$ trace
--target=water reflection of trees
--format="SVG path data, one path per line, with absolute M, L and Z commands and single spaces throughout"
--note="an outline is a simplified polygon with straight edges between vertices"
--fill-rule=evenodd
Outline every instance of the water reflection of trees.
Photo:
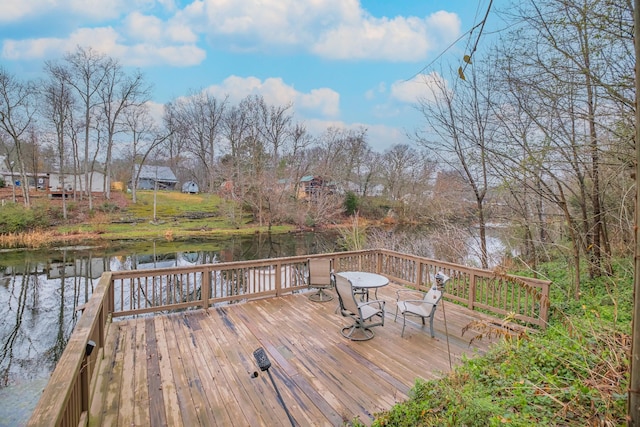
M 201 242 L 197 250 L 184 250 L 184 243 L 179 251 L 165 245 L 162 250 L 157 250 L 155 243 L 150 243 L 145 250 L 133 251 L 127 248 L 110 255 L 90 249 L 50 251 L 39 253 L 33 251 L 25 252 L 22 261 L 9 263 L 5 260 L 0 267 L 0 388 L 32 379 L 47 378 L 61 355 L 82 312 L 81 308 L 89 299 L 103 272 L 127 269 L 154 268 L 160 266 L 176 266 L 206 264 L 228 261 L 249 260 L 335 251 L 335 235 L 308 233 L 273 236 L 260 235 L 229 238 L 211 245 L 216 249 L 202 250 Z M 192 283 L 188 289 L 184 278 L 177 278 L 173 284 L 171 298 L 179 300 L 200 299 L 200 283 Z M 227 280 L 219 276 L 218 283 L 226 285 L 243 286 L 242 280 Z M 213 288 L 213 292 L 237 293 L 243 290 Z
M 67 261 L 66 256 L 63 252 L 62 259 L 44 263 L 33 263 L 28 261 L 19 268 L 5 268 L 2 273 L 0 292 L 0 388 L 22 380 L 43 377 L 47 377 L 62 353 L 79 316 L 75 308 L 87 301 L 93 291 L 94 285 L 89 259 Z

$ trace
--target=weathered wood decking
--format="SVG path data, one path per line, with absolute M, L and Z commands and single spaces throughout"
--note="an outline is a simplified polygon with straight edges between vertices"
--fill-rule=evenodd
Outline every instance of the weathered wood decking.
M 453 364 L 459 363 L 461 355 L 485 351 L 489 343 L 480 341 L 469 347 L 470 335 L 461 336 L 462 327 L 482 315 L 448 302 L 437 311 L 435 320 L 436 338 L 430 338 L 428 325 L 422 329 L 415 321 L 407 326 L 404 338 L 400 336 L 403 321 L 394 322 L 396 285 L 391 285 L 380 290 L 379 298 L 387 301 L 385 326 L 375 328 L 376 338 L 365 342 L 352 342 L 342 337 L 339 330 L 350 321 L 336 313 L 337 299 L 327 303 L 310 302 L 306 293 L 259 300 L 216 308 L 118 321 L 111 323 L 90 414 L 90 425 L 147 426 L 286 426 L 291 425 L 266 372 L 260 372 L 252 353 L 257 347 L 264 347 L 272 363 L 270 371 L 289 411 L 298 425 L 339 426 L 357 417 L 365 424 L 371 424 L 375 413 L 391 408 L 394 403 L 404 400 L 417 377 L 428 379 L 437 377 L 450 368 L 443 317 L 445 313 Z

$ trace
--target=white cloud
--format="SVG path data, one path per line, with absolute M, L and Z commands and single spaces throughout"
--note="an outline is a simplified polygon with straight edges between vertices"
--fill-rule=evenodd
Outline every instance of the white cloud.
M 100 28 L 82 28 L 75 31 L 66 38 L 47 38 L 16 40 L 5 39 L 2 49 L 2 57 L 9 60 L 50 58 L 62 56 L 66 52 L 74 51 L 77 46 L 90 47 L 104 54 L 120 60 L 123 65 L 144 66 L 142 65 L 169 64 L 175 66 L 185 66 L 196 65 L 202 62 L 206 55 L 205 51 L 192 44 L 170 45 L 159 45 L 145 40 L 141 43 L 126 44 L 124 38 L 114 29 L 110 27 L 102 27 Z
M 48 5 L 50 4 L 50 0 L 36 0 L 32 1 L 16 0 L 3 0 L 0 4 L 0 22 L 10 22 L 18 20 L 37 11 L 45 9 L 49 9 Z
M 232 37 L 239 48 L 255 48 L 259 46 L 296 46 L 303 47 L 313 42 L 317 34 L 347 19 L 352 19 L 361 13 L 359 2 L 355 0 L 255 0 L 203 0 L 195 1 L 184 9 L 181 18 L 193 23 L 200 31 L 205 32 L 212 37 Z
M 379 18 L 363 15 L 362 19 L 355 21 L 347 21 L 321 35 L 312 48 L 313 52 L 322 56 L 337 59 L 368 59 L 402 61 L 415 61 L 424 60 L 429 52 L 442 44 L 455 38 L 460 33 L 460 21 L 456 14 L 441 11 L 435 13 L 424 19 L 413 17 Z
M 428 50 L 432 48 L 432 43 L 428 40 L 424 21 L 417 18 L 408 18 L 398 17 L 391 20 L 385 18 L 381 19 L 371 18 L 357 22 L 344 24 L 323 34 L 312 48 L 313 52 L 321 56 L 336 59 L 386 59 L 400 61 L 413 61 L 425 58 Z
M 167 58 L 169 64 L 176 65 L 167 51 L 178 51 L 180 57 L 190 57 L 186 64 L 197 64 L 203 56 L 193 45 L 204 35 L 214 47 L 240 51 L 276 51 L 284 49 L 305 50 L 322 57 L 341 60 L 362 59 L 401 61 L 423 61 L 430 51 L 452 41 L 460 33 L 460 21 L 457 15 L 442 10 L 424 18 L 414 17 L 377 18 L 370 15 L 357 0 L 194 0 L 181 9 L 177 9 L 175 0 L 5 0 L 0 3 L 0 21 L 17 21 L 30 17 L 52 15 L 63 13 L 71 18 L 70 22 L 100 22 L 102 27 L 84 28 L 97 34 L 110 27 L 119 33 L 111 42 L 112 48 L 128 54 L 135 45 L 135 51 L 146 55 L 129 62 L 141 64 L 157 64 Z M 11 58 L 17 59 L 22 56 L 11 48 L 19 43 L 34 55 L 45 44 L 50 50 L 55 45 L 76 45 L 78 29 L 66 36 L 54 39 L 32 39 L 5 41 L 5 51 L 12 51 Z M 166 13 L 174 14 L 167 18 Z
M 383 125 L 372 125 L 367 128 L 369 132 L 367 132 L 369 143 L 373 150 L 380 152 L 390 149 L 393 145 L 402 144 L 407 144 L 411 145 L 412 143 L 404 131 L 396 127 L 391 127 Z
M 149 15 L 144 15 L 138 12 L 133 12 L 127 16 L 123 23 L 125 32 L 129 38 L 152 44 L 159 45 L 165 43 L 195 43 L 199 37 L 188 27 L 174 20 L 170 20 L 166 22 L 157 17 Z
M 377 86 L 377 87 L 370 89 L 365 92 L 364 96 L 366 100 L 371 101 L 375 100 L 379 93 L 380 94 L 384 94 L 387 90 L 385 82 L 380 82 Z
M 313 119 L 304 122 L 307 129 L 313 135 L 319 136 L 325 132 L 330 127 L 355 130 L 366 129 L 366 134 L 367 142 L 373 151 L 383 152 L 396 144 L 413 144 L 403 130 L 398 128 L 382 125 L 375 125 L 360 123 L 346 123 L 342 121 L 337 121 Z
M 210 86 L 205 90 L 218 97 L 229 97 L 230 102 L 237 103 L 249 95 L 261 95 L 267 104 L 282 106 L 292 103 L 297 113 L 303 115 L 310 113 L 319 114 L 325 117 L 333 117 L 339 114 L 339 94 L 328 88 L 322 88 L 314 89 L 307 93 L 303 93 L 296 90 L 291 86 L 286 84 L 281 78 L 268 78 L 263 81 L 255 77 L 248 77 L 230 76 L 219 85 Z
M 68 15 L 75 16 L 79 16 L 97 21 L 117 18 L 130 11 L 151 8 L 156 3 L 158 3 L 168 10 L 174 9 L 175 5 L 173 0 L 162 0 L 158 1 L 150 0 L 4 0 L 0 2 L 0 22 L 15 22 L 16 20 L 39 16 L 49 15 L 53 12 L 63 12 Z
M 164 112 L 164 104 L 157 103 L 152 101 L 147 101 L 146 103 L 147 109 L 148 107 L 149 114 L 156 125 L 160 126 L 163 122 Z
M 405 103 L 415 104 L 422 100 L 434 100 L 434 89 L 436 93 L 442 88 L 446 88 L 446 82 L 439 73 L 433 72 L 429 74 L 419 74 L 410 80 L 398 81 L 394 82 L 391 86 L 391 94 L 392 98 Z
M 313 89 L 309 94 L 298 94 L 296 104 L 303 110 L 318 110 L 323 116 L 330 117 L 338 116 L 339 112 L 339 105 L 340 97 L 338 93 L 333 90 L 327 88 Z
M 456 14 L 440 11 L 424 18 L 414 17 L 376 18 L 366 12 L 357 0 L 202 0 L 195 1 L 186 7 L 175 17 L 182 22 L 187 23 L 197 32 L 206 33 L 213 44 L 225 43 L 231 48 L 239 50 L 257 50 L 291 48 L 308 50 L 322 57 L 334 59 L 367 59 L 401 61 L 416 61 L 425 59 L 428 52 L 454 40 L 460 34 L 460 20 Z

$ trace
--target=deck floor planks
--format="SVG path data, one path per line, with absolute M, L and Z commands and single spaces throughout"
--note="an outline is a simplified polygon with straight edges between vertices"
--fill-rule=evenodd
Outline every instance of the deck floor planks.
M 171 357 L 167 345 L 167 341 L 165 333 L 163 317 L 159 316 L 153 316 L 153 322 L 155 335 L 153 338 L 156 342 L 156 355 L 158 363 L 159 373 L 159 380 L 161 391 L 161 396 L 153 396 L 162 399 L 162 404 L 164 411 L 164 417 L 168 426 L 173 426 L 178 427 L 183 426 L 180 406 L 178 400 L 177 391 L 171 367 Z
M 215 389 L 209 381 L 206 372 L 208 370 L 207 365 L 201 356 L 203 352 L 197 345 L 194 334 L 196 330 L 200 328 L 196 316 L 185 316 L 183 312 L 170 316 L 176 337 L 176 342 L 180 353 L 185 376 L 191 398 L 195 407 L 197 415 L 201 425 L 217 426 L 216 418 L 220 419 L 221 416 L 219 408 L 214 409 L 209 401 L 209 397 Z
M 420 321 L 408 323 L 404 338 L 400 337 L 402 321 L 394 323 L 395 291 L 391 285 L 379 292 L 379 298 L 387 301 L 385 326 L 375 328 L 376 338 L 365 342 L 352 342 L 341 336 L 340 329 L 350 321 L 336 312 L 337 298 L 327 303 L 311 303 L 305 293 L 213 308 L 115 322 L 110 327 L 105 348 L 105 368 L 101 366 L 101 376 L 96 387 L 96 397 L 104 401 L 102 425 L 139 425 L 200 426 L 219 425 L 258 426 L 288 426 L 289 422 L 266 371 L 253 379 L 251 373 L 259 370 L 252 353 L 259 346 L 266 350 L 272 363 L 271 373 L 291 414 L 300 425 L 328 426 L 340 425 L 357 417 L 366 425 L 370 425 L 376 412 L 388 409 L 398 401 L 404 400 L 416 377 L 434 378 L 449 370 L 449 366 L 442 314 L 439 309 L 435 317 L 436 338 L 430 338 L 428 325 L 420 330 Z M 447 318 L 454 363 L 458 364 L 461 353 L 473 354 L 468 342 L 472 335 L 460 337 L 461 328 L 475 318 L 474 313 L 447 302 Z M 490 343 L 480 342 L 477 349 L 484 352 Z M 146 392 L 139 387 L 146 381 Z
M 138 328 L 145 331 L 144 336 L 139 339 L 145 343 L 144 351 L 138 359 L 141 366 L 146 365 L 144 369 L 137 369 L 137 374 L 136 385 L 137 389 L 136 393 L 139 393 L 146 398 L 146 404 L 145 411 L 139 410 L 135 420 L 137 425 L 143 425 L 149 419 L 151 426 L 167 426 L 166 411 L 163 396 L 161 378 L 161 370 L 155 330 L 155 324 L 153 318 L 139 319 L 140 324 Z M 142 396 L 138 399 L 142 401 Z M 141 405 L 139 409 L 143 409 Z
M 303 414 L 306 418 L 314 408 L 321 413 L 320 418 L 325 418 L 328 425 L 340 425 L 343 419 L 334 407 L 340 405 L 337 399 L 320 383 L 310 370 L 294 365 L 296 351 L 290 349 L 296 346 L 288 343 L 278 345 L 270 340 L 269 334 L 262 331 L 258 327 L 263 322 L 265 312 L 258 319 L 250 314 L 256 314 L 255 310 L 244 311 L 238 310 L 243 314 L 239 315 L 257 338 L 262 342 L 272 361 L 277 363 L 273 374 L 280 376 L 285 382 L 284 373 L 292 381 L 309 400 L 309 403 L 299 409 L 308 409 Z M 291 335 L 282 328 L 280 337 Z M 284 326 L 280 319 L 274 319 L 280 326 Z M 283 355 L 282 351 L 286 348 L 287 355 Z M 292 397 L 297 400 L 298 395 Z
M 326 418 L 329 425 L 341 425 L 343 418 L 336 410 L 344 409 L 338 399 L 321 381 L 319 377 L 315 375 L 313 371 L 318 369 L 309 369 L 308 365 L 297 363 L 295 365 L 281 355 L 279 350 L 272 344 L 265 345 L 270 351 L 272 359 L 278 363 L 278 368 L 286 373 L 291 379 L 309 398 L 312 404 L 321 412 L 322 416 Z M 256 336 L 267 344 L 269 337 L 255 327 L 255 322 L 246 321 Z
M 120 396 L 123 391 L 122 387 L 124 356 L 127 344 L 127 333 L 130 323 L 124 322 L 116 325 L 109 330 L 114 330 L 114 343 L 112 363 L 111 368 L 106 373 L 106 390 L 103 404 L 102 419 L 104 425 L 117 425 L 121 401 Z M 121 411 L 126 413 L 132 409 L 127 408 L 127 411 Z
M 223 362 L 221 366 L 229 388 L 235 397 L 238 405 L 243 411 L 250 426 L 277 425 L 278 417 L 285 417 L 284 411 L 274 414 L 278 408 L 272 408 L 265 401 L 264 395 L 258 388 L 258 384 L 252 384 L 251 373 L 256 370 L 253 361 L 248 358 L 253 356 L 248 354 L 238 346 L 239 339 L 234 320 L 227 314 L 228 307 L 218 309 L 214 309 L 215 313 L 209 313 L 214 319 L 217 315 L 216 324 L 215 337 L 223 352 Z
M 270 372 L 287 408 L 297 422 L 301 425 L 313 425 L 313 421 L 322 417 L 322 413 L 315 407 L 308 396 L 289 374 L 284 373 L 280 366 L 288 364 L 269 341 L 263 341 L 261 346 L 257 339 L 258 338 L 249 322 L 245 321 L 239 314 L 240 310 L 234 310 L 230 315 L 234 319 L 234 323 L 238 329 L 243 329 L 245 334 L 253 337 L 254 344 L 243 346 L 243 351 L 251 356 L 254 371 L 260 374 L 254 381 L 259 383 L 261 389 L 271 405 L 281 405 L 278 399 L 277 394 L 269 377 Z M 272 368 L 269 373 L 260 371 L 253 357 L 253 351 L 260 346 L 264 348 L 272 364 Z M 280 418 L 279 422 L 287 426 L 289 422 L 285 412 L 282 413 L 284 418 Z M 303 419 L 307 421 L 301 423 Z
M 314 367 L 319 372 L 326 371 L 330 374 L 327 377 L 330 387 L 338 393 L 340 400 L 349 399 L 352 404 L 363 409 L 357 414 L 351 414 L 371 419 L 371 413 L 366 409 L 372 406 L 376 400 L 384 400 L 386 393 L 385 387 L 379 378 L 366 369 L 356 360 L 347 357 L 343 357 L 328 364 L 326 357 L 324 362 L 320 361 Z M 293 297 L 284 297 L 278 300 L 267 301 L 260 306 L 265 311 L 262 316 L 275 320 L 283 333 L 279 334 L 280 343 L 287 348 L 287 343 L 282 341 L 292 336 L 304 337 L 302 341 L 310 340 L 315 335 L 313 330 L 307 331 L 309 334 L 300 333 L 299 326 L 305 323 L 281 317 L 284 312 L 280 307 L 287 302 L 287 298 Z M 315 353 L 311 348 L 307 351 L 301 352 L 307 360 Z M 306 307 L 314 307 L 317 303 L 305 302 Z M 345 418 L 352 418 L 348 413 Z M 348 374 L 342 373 L 346 369 Z M 389 391 L 389 396 L 394 392 Z M 351 374 L 357 372 L 356 376 Z M 291 347 L 295 346 L 290 343 Z
M 415 367 L 422 352 L 419 346 L 415 345 L 410 348 L 405 348 L 403 352 L 398 352 L 394 346 L 381 346 L 376 343 L 376 339 L 370 341 L 361 343 L 360 348 L 367 348 L 366 353 L 376 356 L 367 359 L 373 366 L 384 365 L 385 369 L 394 373 L 388 381 L 397 380 L 399 378 L 404 378 L 406 383 L 406 378 L 414 378 L 417 374 Z M 395 311 L 395 306 L 390 304 L 387 296 L 380 293 L 379 298 L 387 301 L 385 308 L 386 310 L 385 326 L 373 328 L 380 339 L 386 340 L 388 334 L 400 333 L 393 324 L 393 317 L 389 312 L 390 307 Z M 429 343 L 433 340 L 428 334 L 422 334 L 423 339 L 420 344 Z M 347 318 L 342 318 L 341 314 L 335 314 L 336 318 L 341 319 L 340 322 L 344 322 Z M 337 327 L 333 326 L 333 333 Z M 406 342 L 407 341 L 403 341 L 403 346 Z
M 392 402 L 397 394 L 396 387 L 391 387 L 380 375 L 375 363 L 367 361 L 366 367 L 362 362 L 363 358 L 353 357 L 354 353 L 345 352 L 344 357 L 335 360 L 335 364 L 331 365 L 333 373 L 330 385 L 338 388 L 342 395 L 342 399 L 348 399 L 352 396 L 360 396 L 361 400 L 354 403 L 363 408 L 369 407 L 379 400 Z M 312 329 L 303 332 L 297 331 L 281 334 L 286 337 L 290 335 L 301 336 L 308 340 L 317 335 L 319 341 L 326 342 L 330 336 L 332 346 L 340 345 L 346 340 L 338 333 L 341 327 L 342 316 L 335 313 L 335 308 L 325 302 L 325 315 L 320 317 L 325 320 L 326 325 L 324 329 L 331 332 L 322 335 L 317 333 Z M 329 367 L 326 362 L 330 357 L 326 354 L 319 354 L 318 359 L 314 360 L 314 369 L 320 371 L 325 367 Z M 320 345 L 313 350 L 303 352 L 307 360 L 326 346 Z M 343 369 L 348 369 L 348 376 L 336 377 L 340 371 L 339 367 Z M 302 322 L 288 322 L 288 326 L 293 328 L 302 324 Z M 319 305 L 314 303 L 297 306 L 300 307 L 318 307 Z M 361 417 L 371 417 L 370 411 L 362 411 Z M 357 343 L 358 346 L 367 346 L 370 342 Z M 371 391 L 372 395 L 367 396 L 367 391 Z M 311 329 L 318 324 L 311 324 Z M 366 396 L 371 400 L 365 400 Z M 358 374 L 353 375 L 354 371 Z
M 109 376 L 112 369 L 112 363 L 115 359 L 116 343 L 118 338 L 117 333 L 120 329 L 120 322 L 117 323 L 108 325 L 105 338 L 105 342 L 102 357 L 103 363 L 99 363 L 100 359 L 96 365 L 96 369 L 98 369 L 98 374 L 90 407 L 90 412 L 97 423 L 97 425 L 101 425 L 105 400 L 109 383 Z
M 173 314 L 162 317 L 164 334 L 167 348 L 170 359 L 171 369 L 174 381 L 178 404 L 183 425 L 188 426 L 192 426 L 201 425 L 199 420 L 197 408 L 191 396 L 187 374 L 184 367 L 183 358 L 173 324 L 173 319 L 176 315 Z
M 224 426 L 231 425 L 234 419 L 241 419 L 242 415 L 237 409 L 235 400 L 225 392 L 225 388 L 219 368 L 215 362 L 209 342 L 209 337 L 210 331 L 206 324 L 210 319 L 203 310 L 189 314 L 189 318 L 197 322 L 200 328 L 192 330 L 195 348 L 193 350 L 194 360 L 198 369 L 203 387 L 206 391 L 206 396 L 211 408 L 213 419 L 215 425 Z M 234 411 L 233 418 L 229 415 L 228 411 Z
M 229 415 L 235 417 L 235 422 L 239 425 L 264 425 L 263 421 L 257 413 L 255 408 L 242 387 L 238 382 L 234 366 L 233 358 L 228 358 L 228 352 L 232 350 L 233 345 L 229 343 L 226 337 L 220 332 L 225 327 L 223 318 L 214 310 L 207 310 L 207 322 L 203 322 L 203 327 L 210 340 L 210 347 L 212 352 L 209 363 L 215 367 L 216 375 L 216 381 L 220 383 L 220 389 L 224 398 L 223 403 L 228 407 Z
M 290 377 L 282 376 L 275 359 L 281 359 L 270 341 L 265 341 L 261 343 L 247 322 L 238 315 L 238 310 L 234 310 L 227 313 L 228 319 L 232 320 L 235 326 L 235 331 L 245 336 L 251 336 L 251 340 L 243 340 L 239 342 L 242 352 L 249 357 L 251 372 L 258 372 L 258 377 L 253 379 L 254 387 L 258 387 L 260 393 L 265 400 L 264 404 L 268 406 L 282 408 L 282 412 L 278 419 L 273 421 L 277 425 L 288 425 L 289 421 L 285 411 L 282 407 L 268 373 L 260 371 L 252 353 L 259 347 L 263 347 L 272 364 L 270 372 L 286 406 L 290 413 L 301 407 L 310 409 L 311 403 L 306 395 L 292 382 Z M 309 416 L 302 411 L 298 411 L 295 417 L 298 421 Z M 265 319 L 263 318 L 258 321 L 265 324 Z M 320 416 L 319 412 L 314 416 Z
M 135 425 L 141 425 L 145 422 L 150 419 L 149 395 L 147 374 L 148 372 L 148 364 L 146 334 L 146 325 L 144 320 L 139 320 L 136 329 L 135 345 L 134 368 L 134 402 L 135 406 L 133 419 Z
M 121 392 L 119 398 L 122 406 L 126 402 L 133 402 L 133 412 L 118 411 L 118 425 L 134 425 L 133 417 L 136 407 L 134 399 L 135 381 L 134 371 L 137 322 L 131 322 L 130 328 L 125 331 L 126 347 L 122 352 L 123 357 L 122 362 L 122 386 L 120 389 Z
M 238 400 L 234 395 L 228 380 L 225 376 L 224 367 L 228 365 L 224 352 L 216 339 L 216 332 L 222 325 L 215 325 L 215 319 L 210 315 L 210 311 L 197 313 L 201 318 L 201 331 L 202 347 L 207 353 L 205 364 L 208 366 L 209 372 L 217 389 L 218 404 L 225 409 L 228 417 L 232 423 L 239 425 L 251 425 L 250 418 L 248 419 L 242 409 L 238 404 Z

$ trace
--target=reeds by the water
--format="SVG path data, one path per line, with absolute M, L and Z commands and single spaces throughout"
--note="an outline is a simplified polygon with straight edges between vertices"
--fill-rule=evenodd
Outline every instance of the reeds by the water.
M 61 240 L 60 234 L 44 230 L 36 230 L 23 233 L 18 233 L 0 234 L 0 248 L 14 249 L 17 248 L 26 248 L 31 249 L 47 247 Z

